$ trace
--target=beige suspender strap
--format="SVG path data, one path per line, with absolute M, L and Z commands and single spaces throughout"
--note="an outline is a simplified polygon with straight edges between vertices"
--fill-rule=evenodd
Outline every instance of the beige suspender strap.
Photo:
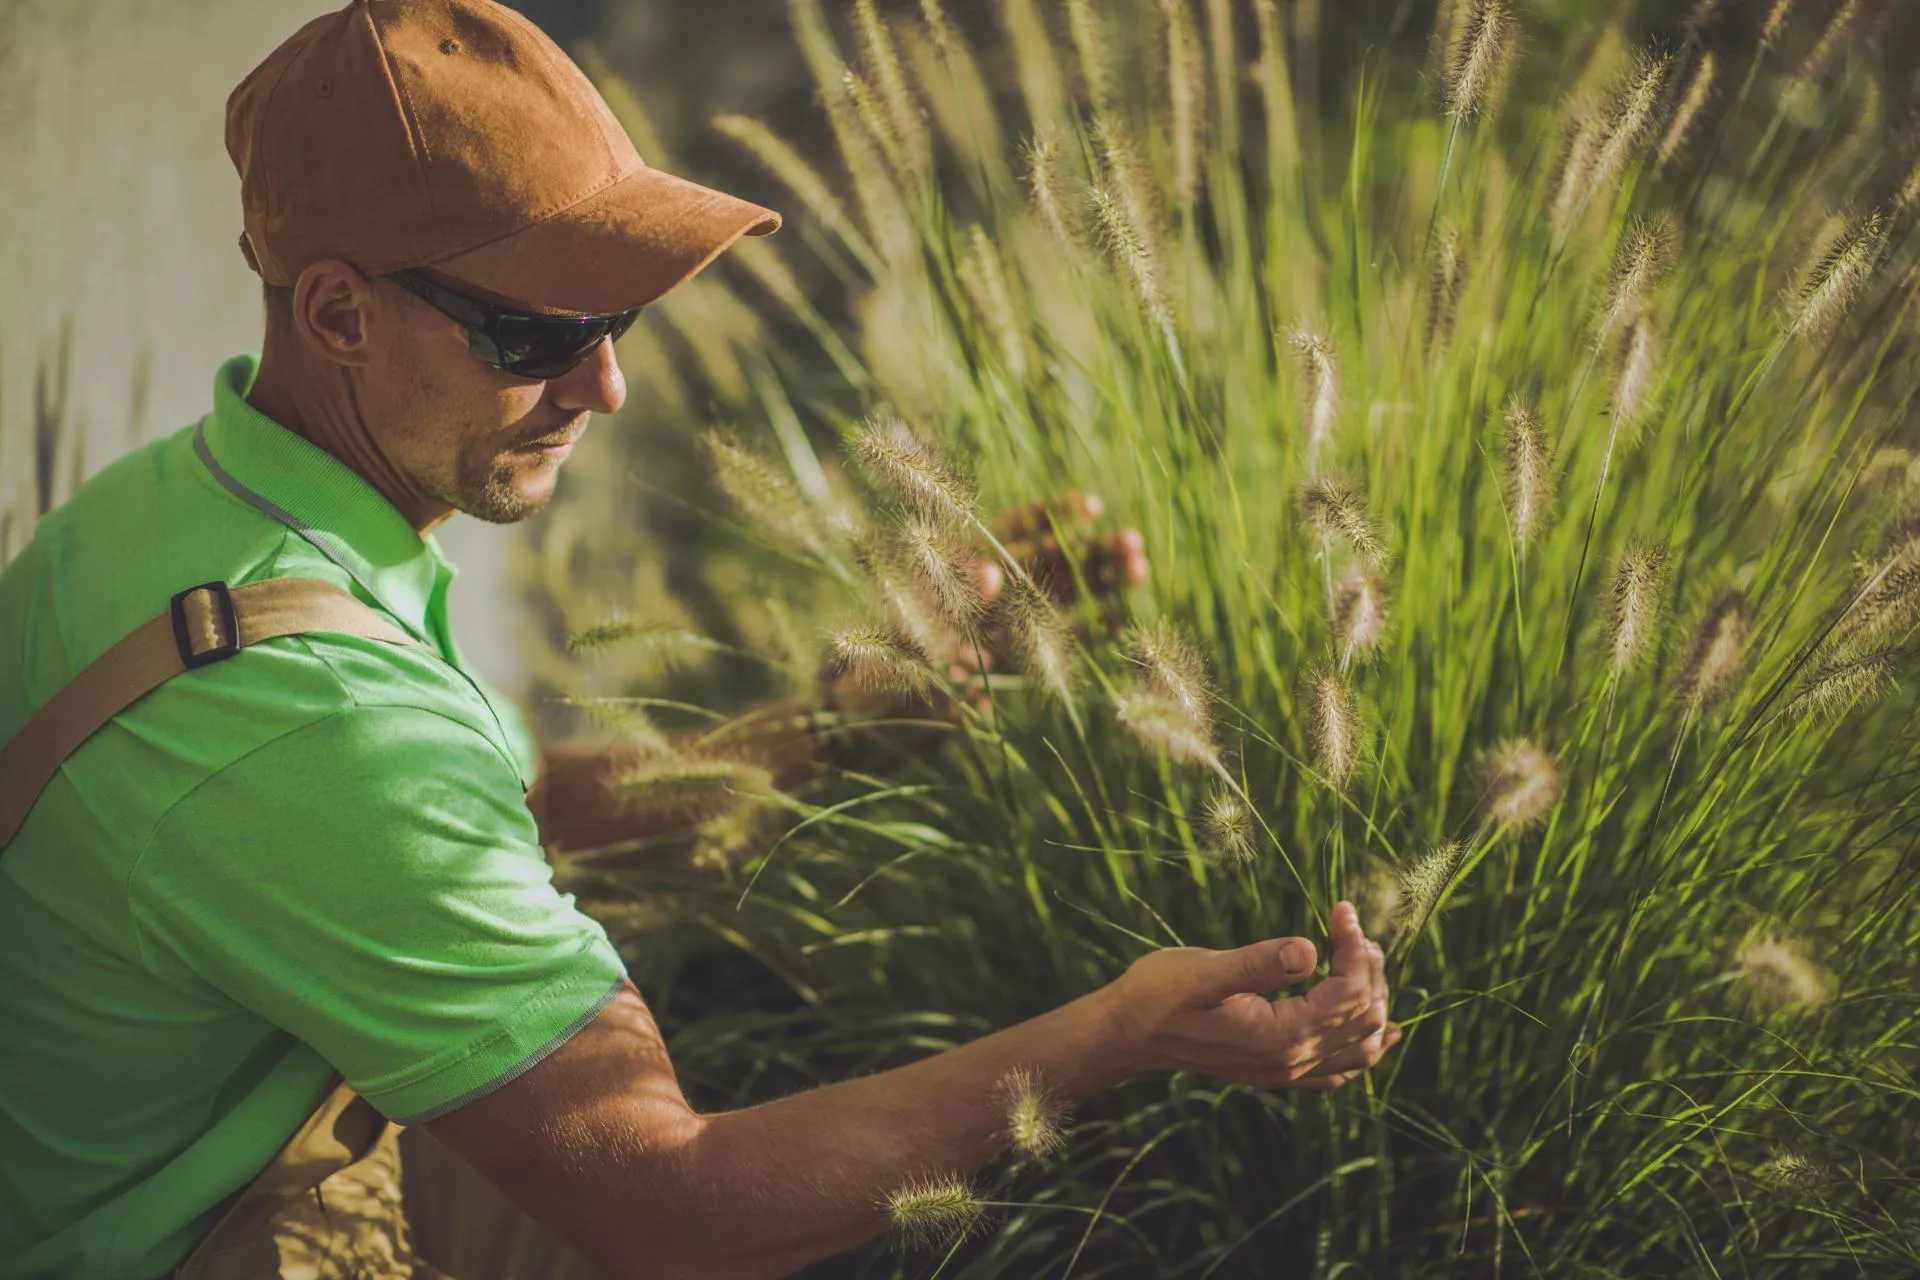
M 207 583 L 177 594 L 168 610 L 147 621 L 94 660 L 36 712 L 14 739 L 0 749 L 0 850 L 9 844 L 38 798 L 66 758 L 103 725 L 142 696 L 182 672 L 227 658 L 249 645 L 277 637 L 308 632 L 334 632 L 410 646 L 420 643 L 338 586 L 317 579 L 286 577 L 260 581 L 229 590 L 223 582 Z

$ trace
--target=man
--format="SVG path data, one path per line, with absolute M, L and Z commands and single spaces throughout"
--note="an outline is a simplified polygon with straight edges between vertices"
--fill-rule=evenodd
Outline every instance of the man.
M 207 419 L 113 464 L 39 525 L 33 544 L 0 577 L 0 742 L 42 741 L 52 700 L 173 601 L 170 672 L 52 761 L 17 757 L 16 778 L 41 770 L 0 858 L 0 1276 L 126 1280 L 411 1273 L 393 1193 L 392 1123 L 420 1126 L 615 1277 L 775 1277 L 882 1231 L 878 1201 L 919 1173 L 973 1169 L 1005 1147 L 997 1084 L 1023 1065 L 1071 1101 L 1146 1072 L 1186 1069 L 1261 1086 L 1334 1087 L 1370 1067 L 1393 1042 L 1380 954 L 1345 903 L 1332 918 L 1331 975 L 1300 999 L 1263 997 L 1314 972 L 1316 948 L 1299 938 L 1151 953 L 1102 990 L 931 1059 L 737 1111 L 701 1116 L 688 1106 L 647 1006 L 599 926 L 554 889 L 526 794 L 537 760 L 521 718 L 464 663 L 446 624 L 447 565 L 431 531 L 458 510 L 501 523 L 537 513 L 591 414 L 616 412 L 626 393 L 611 345 L 636 310 L 701 269 L 740 235 L 772 232 L 777 214 L 646 168 L 586 78 L 525 19 L 486 0 L 359 0 L 302 28 L 230 97 L 227 144 L 242 178 L 243 250 L 269 289 L 263 352 L 222 366 Z M 334 598 L 333 622 L 242 644 L 237 600 L 303 580 Z M 342 1244 L 348 1224 L 387 1235 Z

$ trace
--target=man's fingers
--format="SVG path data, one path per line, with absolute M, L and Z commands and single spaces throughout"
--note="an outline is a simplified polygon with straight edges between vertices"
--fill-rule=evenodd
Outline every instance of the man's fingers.
M 1370 984 L 1372 964 L 1368 949 L 1368 942 L 1360 926 L 1356 909 L 1351 902 L 1343 901 L 1337 903 L 1332 914 L 1329 937 L 1330 971 L 1335 976 L 1358 976 Z
M 1305 938 L 1293 937 L 1266 940 L 1238 948 L 1215 952 L 1205 968 L 1196 994 L 1201 1005 L 1211 1006 L 1238 994 L 1266 992 L 1289 986 L 1311 975 L 1318 959 L 1313 944 Z

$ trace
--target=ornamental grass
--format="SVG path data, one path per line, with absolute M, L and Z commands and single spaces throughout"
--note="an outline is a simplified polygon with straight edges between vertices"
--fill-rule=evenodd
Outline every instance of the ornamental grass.
M 1920 469 L 1913 465 L 1920 198 L 1894 6 L 1735 1 L 1554 18 L 1505 0 L 1398 6 L 1368 28 L 1273 0 L 997 0 L 961 22 L 938 1 L 845 7 L 793 0 L 789 10 L 822 110 L 810 143 L 736 116 L 715 123 L 785 187 L 789 230 L 694 284 L 621 348 L 653 432 L 713 430 L 707 485 L 680 485 L 637 454 L 626 470 L 701 536 L 674 578 L 616 498 L 584 487 L 554 519 L 534 577 L 559 620 L 596 646 L 542 668 L 579 703 L 646 709 L 648 766 L 671 776 L 655 724 L 716 717 L 730 690 L 813 692 L 818 671 L 843 669 L 896 709 L 891 738 L 821 717 L 824 734 L 866 744 L 787 792 L 691 769 L 732 803 L 701 818 L 690 861 L 638 842 L 568 859 L 567 884 L 608 911 L 643 898 L 676 923 L 617 933 L 667 1028 L 680 1077 L 700 1106 L 734 1106 L 920 1057 L 1096 988 L 1151 948 L 1323 933 L 1333 903 L 1351 897 L 1388 955 L 1403 1041 L 1369 1077 L 1322 1096 L 1178 1075 L 1143 1078 L 1058 1116 L 1037 1079 L 1008 1086 L 1008 1158 L 977 1172 L 932 1169 L 889 1202 L 897 1237 L 821 1266 L 818 1275 L 991 1277 L 1890 1276 L 1920 1269 L 1916 801 L 1913 632 L 1920 615 Z M 1138 527 L 1152 566 L 1119 622 L 1087 588 L 1095 564 L 1069 554 L 1070 605 L 995 528 L 993 512 L 1072 492 L 1100 495 L 1103 527 Z M 713 633 L 666 681 L 603 625 L 610 590 L 650 636 Z M 1001 591 L 983 600 L 969 558 L 993 565 Z

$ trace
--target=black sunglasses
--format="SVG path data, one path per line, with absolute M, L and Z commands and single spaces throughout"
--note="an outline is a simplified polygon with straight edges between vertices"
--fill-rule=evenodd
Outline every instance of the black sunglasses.
M 603 340 L 617 340 L 631 325 L 642 308 L 607 314 L 541 314 L 505 308 L 466 296 L 407 269 L 385 276 L 468 329 L 470 353 L 484 364 L 530 379 L 556 379 L 583 362 Z

